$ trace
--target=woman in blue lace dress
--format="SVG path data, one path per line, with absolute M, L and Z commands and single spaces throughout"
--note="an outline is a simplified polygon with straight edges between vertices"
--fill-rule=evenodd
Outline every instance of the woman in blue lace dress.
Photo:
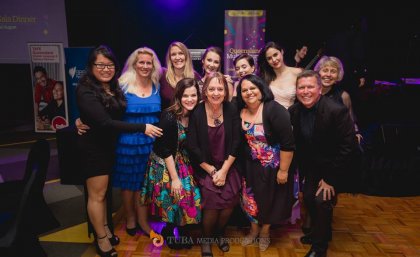
M 243 239 L 242 244 L 247 245 L 253 243 L 258 236 L 259 249 L 264 252 L 270 244 L 269 228 L 273 224 L 279 224 L 290 217 L 293 201 L 293 181 L 292 176 L 293 172 L 289 170 L 295 146 L 289 114 L 285 108 L 276 102 L 270 89 L 261 77 L 251 74 L 242 78 L 237 88 L 237 101 L 241 116 L 243 137 L 245 141 L 243 157 L 244 168 L 242 184 L 241 204 L 251 223 L 251 229 L 248 235 Z
M 151 49 L 146 47 L 136 49 L 128 58 L 119 81 L 119 82 L 125 94 L 127 102 L 127 108 L 123 120 L 130 123 L 141 123 L 158 124 L 161 108 L 161 101 L 159 91 L 159 81 L 161 74 L 161 65 L 155 52 Z M 130 235 L 135 235 L 138 227 L 137 224 L 147 222 L 147 208 L 140 208 L 138 201 L 147 165 L 149 155 L 152 149 L 154 139 L 149 137 L 142 133 L 121 133 L 118 141 L 116 153 L 116 164 L 114 168 L 113 179 L 113 186 L 121 189 L 122 200 L 126 215 L 126 232 Z M 146 233 L 150 233 L 150 228 L 146 226 L 147 230 Z

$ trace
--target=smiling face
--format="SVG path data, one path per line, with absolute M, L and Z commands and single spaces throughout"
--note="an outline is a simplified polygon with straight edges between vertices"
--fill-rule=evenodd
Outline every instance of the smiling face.
M 298 58 L 304 59 L 307 53 L 308 49 L 308 47 L 307 46 L 303 46 L 301 49 L 297 49 L 296 51 L 298 56 L 300 57 Z
M 209 103 L 213 105 L 221 105 L 224 100 L 226 94 L 225 87 L 221 81 L 220 83 L 219 78 L 215 77 L 210 80 L 208 87 L 206 89 L 205 94 Z
M 98 55 L 94 63 L 97 64 L 103 64 L 106 66 L 102 69 L 100 69 L 95 65 L 93 66 L 93 70 L 92 72 L 95 77 L 99 82 L 104 83 L 108 83 L 111 81 L 115 74 L 115 64 L 112 61 L 101 54 L 98 54 Z M 114 68 L 108 68 L 110 67 L 114 67 Z
M 186 62 L 185 63 L 186 57 L 183 51 L 177 46 L 172 46 L 170 50 L 170 59 L 174 69 L 182 70 L 185 68 Z
M 183 93 L 181 100 L 181 104 L 183 109 L 183 113 L 185 114 L 193 110 L 196 105 L 198 101 L 198 94 L 197 90 L 195 86 L 191 86 L 191 87 L 186 88 Z
M 243 100 L 247 106 L 252 106 L 259 105 L 262 98 L 262 94 L 258 87 L 248 80 L 246 80 L 246 79 L 242 81 L 241 86 L 241 96 Z
M 236 62 L 235 69 L 236 75 L 241 78 L 248 74 L 252 74 L 254 72 L 255 68 L 255 67 L 250 65 L 248 61 L 244 58 L 242 59 L 241 59 Z
M 298 79 L 297 82 L 296 91 L 296 95 L 298 99 L 306 108 L 310 108 L 315 105 L 320 98 L 322 89 L 321 85 L 319 85 L 316 77 L 312 76 L 310 77 L 303 77 Z
M 54 100 L 59 100 L 63 99 L 64 93 L 64 88 L 62 84 L 60 83 L 56 83 L 53 89 L 53 92 L 52 90 Z
M 43 72 L 39 71 L 38 72 L 34 72 L 36 73 L 34 74 L 36 83 L 44 87 L 48 86 L 47 85 L 47 80 L 46 76 Z
M 339 73 L 338 68 L 333 66 L 334 65 L 325 65 L 319 70 L 319 74 L 321 78 L 322 86 L 326 88 L 332 87 L 334 84 L 338 82 L 338 77 Z
M 273 69 L 277 69 L 282 67 L 283 65 L 283 52 L 275 48 L 269 48 L 266 52 L 265 56 L 268 63 Z
M 134 67 L 138 76 L 145 78 L 150 78 L 153 70 L 153 56 L 149 54 L 145 53 L 141 53 L 137 55 L 137 60 L 134 65 L 136 67 Z
M 216 53 L 212 51 L 209 51 L 206 55 L 206 56 L 202 62 L 203 64 L 203 68 L 206 74 L 206 75 L 211 73 L 213 72 L 217 72 L 221 64 L 221 57 Z

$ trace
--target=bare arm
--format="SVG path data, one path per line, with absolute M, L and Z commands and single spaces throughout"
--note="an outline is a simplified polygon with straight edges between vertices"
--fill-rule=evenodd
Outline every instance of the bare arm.
M 277 183 L 279 184 L 283 184 L 287 182 L 288 176 L 288 172 L 290 165 L 292 161 L 294 152 L 290 151 L 280 151 L 280 162 L 279 169 L 277 173 Z

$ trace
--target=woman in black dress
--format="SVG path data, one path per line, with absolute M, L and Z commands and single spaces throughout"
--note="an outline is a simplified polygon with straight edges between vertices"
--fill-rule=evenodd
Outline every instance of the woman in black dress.
M 126 104 L 124 96 L 118 84 L 117 77 L 119 70 L 116 58 L 110 49 L 106 46 L 101 45 L 93 49 L 89 56 L 87 66 L 87 72 L 80 80 L 76 90 L 77 103 L 80 113 L 80 117 L 83 122 L 91 128 L 85 133 L 78 137 L 78 142 L 83 170 L 86 177 L 86 186 L 88 195 L 87 204 L 87 210 L 90 221 L 93 227 L 96 239 L 95 243 L 97 252 L 100 256 L 118 256 L 113 246 L 119 243 L 118 237 L 113 235 L 107 224 L 107 219 L 106 196 L 108 188 L 110 174 L 114 164 L 114 158 L 117 136 L 119 131 L 141 132 L 151 137 L 161 136 L 163 131 L 159 128 L 150 124 L 140 124 L 128 123 L 120 121 L 125 110 Z
M 293 171 L 289 171 L 295 146 L 289 114 L 286 109 L 275 101 L 271 91 L 262 78 L 251 74 L 242 78 L 237 88 L 237 102 L 242 122 L 242 132 L 245 143 L 243 158 L 244 167 L 242 184 L 241 205 L 251 223 L 251 229 L 249 233 L 242 241 L 242 245 L 252 244 L 259 235 L 259 249 L 264 252 L 270 244 L 269 228 L 273 224 L 280 224 L 291 216 L 293 201 Z

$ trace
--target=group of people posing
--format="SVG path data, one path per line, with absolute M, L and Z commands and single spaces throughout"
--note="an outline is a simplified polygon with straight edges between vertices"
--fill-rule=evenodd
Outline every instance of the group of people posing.
M 298 169 L 302 182 L 303 199 L 311 221 L 301 241 L 313 245 L 306 256 L 326 256 L 329 241 L 331 237 L 331 220 L 337 194 L 346 188 L 342 182 L 357 150 L 357 128 L 349 95 L 335 86 L 343 78 L 343 66 L 337 58 L 324 56 L 315 67 L 315 71 L 287 66 L 283 61 L 284 49 L 275 42 L 268 42 L 260 52 L 256 66 L 252 56 L 243 53 L 234 59 L 235 70 L 240 80 L 235 82 L 228 76 L 221 73 L 223 56 L 221 48 L 210 46 L 202 56 L 202 75 L 194 71 L 190 54 L 186 46 L 180 42 L 172 42 L 166 54 L 166 67 L 162 67 L 155 52 L 147 47 L 138 48 L 129 56 L 121 73 L 117 60 L 110 48 L 103 45 L 96 47 L 89 56 L 86 73 L 81 79 L 76 91 L 80 117 L 76 123 L 79 135 L 78 140 L 87 189 L 87 212 L 94 231 L 96 249 L 99 256 L 118 256 L 114 248 L 120 240 L 113 232 L 106 196 L 112 186 L 120 188 L 126 216 L 126 233 L 133 236 L 141 230 L 155 242 L 165 240 L 170 248 L 191 248 L 191 242 L 170 238 L 176 228 L 178 237 L 189 237 L 188 224 L 202 224 L 201 251 L 203 257 L 213 257 L 211 245 L 216 244 L 223 253 L 230 250 L 229 240 L 225 235 L 225 228 L 235 207 L 239 204 L 250 223 L 249 233 L 242 238 L 242 245 L 258 244 L 259 250 L 264 251 L 270 246 L 270 225 L 282 223 L 290 217 L 294 199 L 293 176 Z M 166 223 L 163 231 L 154 231 L 147 222 L 150 215 Z

